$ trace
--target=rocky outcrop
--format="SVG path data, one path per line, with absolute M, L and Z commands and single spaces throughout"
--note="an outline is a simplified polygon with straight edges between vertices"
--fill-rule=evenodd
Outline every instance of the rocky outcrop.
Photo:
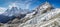
M 40 7 L 39 5 L 36 10 L 38 11 L 39 15 L 45 13 L 49 11 L 53 8 L 52 5 L 47 2 L 43 3 Z
M 54 9 L 54 10 L 52 10 L 51 12 L 44 14 L 43 15 L 33 18 L 33 19 L 29 20 L 23 24 L 22 25 L 19 25 L 19 27 L 50 27 L 50 26 L 53 27 L 53 23 L 55 27 L 55 24 L 56 24 L 56 26 L 58 26 L 59 27 L 60 23 L 59 23 L 60 21 L 59 20 L 60 19 L 60 9 Z M 57 25 L 56 23 L 58 23 Z M 57 13 L 56 13 L 57 12 Z M 58 21 L 58 22 L 57 22 Z M 56 22 L 56 23 L 55 22 Z M 55 24 L 54 23 L 55 23 Z M 52 25 L 51 25 L 52 24 Z

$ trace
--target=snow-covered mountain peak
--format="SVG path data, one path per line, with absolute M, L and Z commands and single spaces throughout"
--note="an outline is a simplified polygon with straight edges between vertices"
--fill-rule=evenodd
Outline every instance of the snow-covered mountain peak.
M 8 16 L 19 16 L 21 14 L 27 14 L 29 11 L 30 13 L 30 11 L 26 9 L 22 9 L 17 7 L 10 7 L 12 8 L 8 8 L 3 14 L 3 15 Z
M 9 5 L 9 9 L 13 8 L 11 7 L 15 7 L 19 8 L 19 7 L 16 3 L 12 3 Z
M 50 3 L 48 2 L 43 3 L 46 5 L 50 5 Z
M 46 2 L 44 3 L 40 6 L 40 9 L 44 9 L 51 8 L 52 7 L 50 3 Z
M 52 7 L 50 3 L 48 2 L 46 2 L 43 4 L 44 8 Z
M 41 14 L 51 10 L 53 8 L 51 4 L 49 2 L 45 2 L 43 3 L 39 6 L 38 6 L 36 10 L 37 10 L 39 14 Z

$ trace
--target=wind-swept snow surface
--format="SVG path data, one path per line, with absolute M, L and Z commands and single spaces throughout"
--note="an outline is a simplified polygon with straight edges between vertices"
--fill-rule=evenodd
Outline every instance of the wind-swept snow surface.
M 54 9 L 49 12 L 43 14 L 37 17 L 33 17 L 35 18 L 28 20 L 24 25 L 23 23 L 22 27 L 26 27 L 30 26 L 31 27 L 36 27 L 34 26 L 39 27 L 45 27 L 46 26 L 50 27 L 50 26 L 47 26 L 56 22 L 55 21 L 58 21 L 58 22 L 55 23 L 60 23 L 59 22 L 58 20 L 59 20 L 60 16 L 59 18 L 60 14 L 60 9 Z M 51 27 L 54 27 L 52 26 L 52 24 Z M 55 25 L 54 24 L 54 26 L 55 26 Z M 56 24 L 56 26 L 57 26 L 57 25 Z

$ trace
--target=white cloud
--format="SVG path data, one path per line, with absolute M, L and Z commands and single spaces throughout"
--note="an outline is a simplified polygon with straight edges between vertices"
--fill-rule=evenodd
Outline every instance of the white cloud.
M 22 2 L 17 2 L 19 1 L 9 3 L 9 8 L 13 7 L 12 6 L 16 7 L 16 6 L 21 8 L 24 9 L 29 9 L 29 8 L 31 4 L 31 1 L 33 0 L 25 0 L 24 2 L 21 0 L 20 1 Z
M 12 3 L 8 6 L 10 10 L 12 7 L 18 7 L 18 4 L 17 6 L 18 3 Z
M 0 7 L 0 14 L 1 14 L 5 12 L 6 8 L 4 8 Z

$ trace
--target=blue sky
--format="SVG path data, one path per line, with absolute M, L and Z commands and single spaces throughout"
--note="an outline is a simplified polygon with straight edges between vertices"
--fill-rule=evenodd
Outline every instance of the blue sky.
M 43 3 L 47 1 L 48 2 L 54 6 L 52 7 L 59 8 L 60 8 L 60 0 L 0 0 L 0 7 L 2 7 L 7 8 L 8 6 L 14 4 L 12 3 L 17 3 L 15 4 L 24 9 L 33 9 Z

